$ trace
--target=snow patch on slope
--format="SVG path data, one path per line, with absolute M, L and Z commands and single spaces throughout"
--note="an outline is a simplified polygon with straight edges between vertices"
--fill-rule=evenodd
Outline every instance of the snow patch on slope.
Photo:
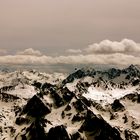
M 83 94 L 83 96 L 87 98 L 88 99 L 94 100 L 99 102 L 103 102 L 103 104 L 107 104 L 110 103 L 108 104 L 114 103 L 112 102 L 116 99 L 120 99 L 120 98 L 125 96 L 126 95 L 130 93 L 132 93 L 136 91 L 137 87 L 130 87 L 126 89 L 116 89 L 108 90 L 104 90 L 101 88 L 95 88 L 94 86 L 91 86 L 88 88 L 88 92 Z

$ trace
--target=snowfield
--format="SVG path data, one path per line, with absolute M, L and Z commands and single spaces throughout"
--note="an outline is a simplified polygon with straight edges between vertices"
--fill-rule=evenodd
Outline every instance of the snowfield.
M 113 103 L 115 99 L 119 99 L 123 97 L 128 94 L 136 92 L 137 87 L 130 87 L 127 89 L 116 89 L 108 90 L 104 90 L 100 88 L 96 88 L 93 86 L 92 86 L 88 88 L 88 92 L 83 94 L 83 96 L 89 99 L 97 101 L 100 103 L 101 102 L 103 102 L 103 104 L 108 104 L 109 102 L 109 104 Z

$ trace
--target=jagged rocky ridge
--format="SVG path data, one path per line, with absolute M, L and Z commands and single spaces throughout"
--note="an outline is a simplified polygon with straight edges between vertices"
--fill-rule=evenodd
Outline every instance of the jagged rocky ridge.
M 112 68 L 104 71 L 102 70 L 98 71 L 92 68 L 85 68 L 78 70 L 63 80 L 56 83 L 48 81 L 45 76 L 43 81 L 43 75 L 33 71 L 16 73 L 16 75 L 11 75 L 15 78 L 11 80 L 17 82 L 10 82 L 6 85 L 1 85 L 0 101 L 1 105 L 0 120 L 0 139 L 5 140 L 44 140 L 49 140 L 53 139 L 58 140 L 92 140 L 90 139 L 101 140 L 138 140 L 140 133 L 140 115 L 139 111 L 140 103 L 140 90 L 139 92 L 140 71 L 137 66 L 132 65 L 127 68 L 121 69 Z M 15 88 L 3 88 L 4 86 L 8 87 L 9 83 Z M 32 93 L 29 97 L 27 92 Z M 30 74 L 38 76 L 35 78 Z M 32 76 L 35 80 L 30 79 Z M 118 93 L 121 92 L 121 95 Z

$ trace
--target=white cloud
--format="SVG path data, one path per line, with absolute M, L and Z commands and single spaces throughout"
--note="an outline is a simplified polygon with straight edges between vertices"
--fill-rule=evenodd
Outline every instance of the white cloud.
M 66 51 L 66 52 L 71 53 L 79 53 L 83 52 L 79 49 L 69 49 L 67 50 Z
M 27 48 L 29 49 L 25 49 L 24 51 L 17 52 L 18 55 L 31 55 L 38 56 L 42 55 L 40 51 L 39 50 L 35 50 L 31 48 Z
M 41 64 L 48 65 L 67 64 L 114 64 L 123 65 L 136 64 L 140 65 L 140 56 L 139 54 L 140 50 L 140 45 L 131 40 L 125 39 L 120 42 L 112 42 L 108 40 L 102 41 L 102 42 L 98 44 L 94 44 L 90 46 L 86 49 L 86 51 L 90 52 L 85 54 L 85 52 L 80 50 L 72 50 L 68 51 L 71 52 L 76 53 L 76 54 L 64 56 L 55 56 L 57 57 L 42 55 L 40 51 L 36 50 L 34 50 L 31 48 L 27 49 L 22 52 L 19 52 L 15 55 L 10 55 L 0 56 L 0 64 Z M 93 52 L 95 53 L 90 53 Z
M 124 38 L 121 42 L 113 41 L 113 42 L 109 40 L 104 40 L 99 43 L 100 44 L 96 43 L 92 44 L 88 46 L 89 47 L 85 49 L 86 52 L 91 53 L 102 53 L 100 54 L 107 53 L 139 53 L 140 51 L 140 44 L 135 43 L 133 40 L 125 39 Z
M 119 64 L 123 65 L 134 64 L 139 64 L 140 66 L 140 58 L 139 56 L 135 56 L 126 54 L 118 53 L 114 53 L 116 54 L 105 54 L 107 55 L 102 54 L 78 55 L 60 56 L 56 57 L 46 56 L 47 55 L 39 56 L 34 56 L 26 55 L 28 56 L 22 55 L 14 55 L 0 56 L 0 64 L 43 64 L 47 65 L 60 64 Z

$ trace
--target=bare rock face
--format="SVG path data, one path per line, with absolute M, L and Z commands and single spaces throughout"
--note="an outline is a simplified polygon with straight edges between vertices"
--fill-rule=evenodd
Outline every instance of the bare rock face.
M 82 96 L 80 98 L 81 100 L 86 106 L 91 107 L 91 105 L 94 105 L 92 104 L 93 102 L 89 100 Z
M 43 84 L 42 87 L 43 92 L 45 89 L 51 89 L 49 88 L 53 87 L 53 85 L 49 83 L 48 84 L 47 82 Z
M 23 108 L 22 114 L 25 114 L 28 113 L 26 114 L 32 117 L 38 118 L 50 113 L 51 111 L 49 107 L 42 102 L 40 98 L 35 95 L 28 101 L 27 105 Z
M 132 85 L 135 86 L 139 85 L 140 81 L 139 79 L 135 79 L 137 80 L 133 80 Z
M 122 99 L 126 99 L 131 101 L 134 102 L 140 103 L 140 93 L 139 95 L 136 91 L 135 93 L 131 93 L 124 96 Z
M 114 68 L 112 68 L 108 70 L 108 74 L 107 72 L 109 78 L 112 79 L 118 76 L 120 76 L 121 72 L 121 70 Z
M 71 110 L 71 106 L 68 104 L 65 109 L 65 111 L 67 111 Z
M 125 139 L 128 140 L 139 140 L 139 136 L 134 132 L 128 129 L 127 129 L 124 131 L 125 135 Z
M 90 136 L 86 136 L 89 137 L 92 139 L 99 140 L 105 139 L 103 140 L 122 140 L 121 136 L 120 138 L 120 133 L 115 127 L 111 127 L 101 116 L 97 116 L 90 111 L 88 111 L 87 116 L 84 122 L 79 131 L 81 131 L 79 132 L 85 131 L 86 134 Z
M 134 121 L 132 121 L 131 125 L 132 129 L 136 129 L 140 128 L 140 124 L 138 124 Z
M 62 97 L 54 90 L 52 90 L 51 93 L 51 97 L 53 98 L 55 106 L 58 108 L 64 105 L 64 102 Z
M 83 140 L 85 139 L 81 136 L 80 132 L 78 132 L 74 133 L 71 137 L 71 140 Z
M 0 92 L 0 100 L 4 102 L 12 102 L 17 100 L 20 99 L 19 97 L 12 95 L 2 92 L 1 94 Z
M 73 102 L 73 105 L 78 112 L 84 111 L 86 109 L 86 105 L 84 104 L 83 103 L 80 99 L 76 99 L 78 100 L 75 102 Z
M 85 115 L 80 113 L 77 113 L 77 114 L 73 116 L 72 120 L 73 124 L 75 122 L 79 122 L 85 119 Z
M 66 78 L 63 82 L 63 84 L 69 83 L 74 81 L 74 79 L 76 79 L 81 78 L 85 76 L 85 71 L 81 70 L 77 70 L 76 72 L 68 76 L 67 79 Z
M 32 84 L 36 89 L 40 89 L 42 85 L 40 82 L 34 81 L 34 83 Z
M 72 101 L 70 100 L 74 97 L 74 93 L 70 91 L 67 87 L 61 89 L 61 93 L 63 96 L 63 98 L 65 101 L 66 102 Z
M 115 112 L 110 112 L 110 120 L 113 120 L 118 118 L 119 117 L 117 113 L 116 112 L 114 113 Z
M 70 140 L 69 136 L 64 126 L 65 125 L 59 125 L 61 126 L 57 126 L 55 127 L 50 129 L 47 135 L 47 136 L 46 140 Z
M 125 107 L 121 104 L 119 100 L 116 99 L 112 104 L 112 107 L 113 111 L 117 112 L 118 111 L 124 111 L 125 109 Z
M 27 118 L 21 117 L 17 117 L 15 123 L 18 125 L 27 124 L 31 121 Z
M 46 123 L 42 123 L 42 121 L 38 119 L 37 119 L 26 129 L 26 133 L 22 135 L 21 134 L 22 140 L 28 140 L 26 139 L 31 140 L 40 140 L 38 139 L 42 140 L 46 140 L 47 136 L 44 129 L 44 124 Z

